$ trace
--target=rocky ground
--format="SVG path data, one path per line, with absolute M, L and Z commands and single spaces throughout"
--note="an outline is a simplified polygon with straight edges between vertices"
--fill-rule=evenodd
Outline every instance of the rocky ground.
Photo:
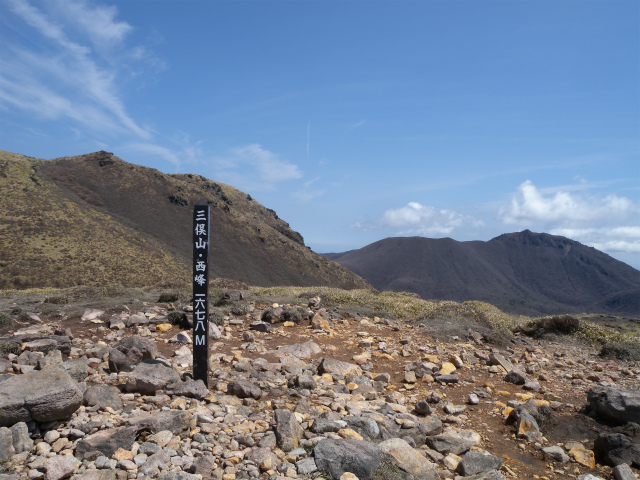
M 570 337 L 558 336 L 535 340 L 519 335 L 497 345 L 473 330 L 444 339 L 419 324 L 337 309 L 324 309 L 320 297 L 295 305 L 277 305 L 268 300 L 254 301 L 245 314 L 225 316 L 210 324 L 210 385 L 191 379 L 192 360 L 188 305 L 152 302 L 84 309 L 74 314 L 44 316 L 17 309 L 0 332 L 0 480 L 59 480 L 70 477 L 86 480 L 158 479 L 168 480 L 276 478 L 391 479 L 634 479 L 640 466 L 640 363 L 602 359 L 596 351 Z M 229 292 L 240 299 L 242 292 Z

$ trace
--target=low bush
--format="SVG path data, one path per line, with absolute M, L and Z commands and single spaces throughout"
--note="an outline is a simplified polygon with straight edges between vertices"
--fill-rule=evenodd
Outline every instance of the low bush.
M 279 319 L 283 322 L 287 322 L 289 321 L 297 324 L 301 322 L 305 317 L 307 311 L 302 308 L 298 307 L 294 308 L 290 307 L 285 307 Z
M 554 315 L 556 316 L 544 317 L 535 319 L 521 326 L 516 330 L 535 338 L 540 338 L 547 334 L 554 334 L 569 335 L 577 333 L 580 329 L 581 323 L 579 319 L 570 315 Z
M 170 324 L 175 325 L 182 325 L 187 322 L 187 317 L 185 313 L 181 311 L 173 311 L 168 314 L 167 319 Z
M 164 292 L 160 294 L 160 295 L 157 302 L 160 303 L 170 303 L 177 302 L 179 299 L 179 293 L 168 292 Z
M 66 304 L 69 302 L 69 298 L 65 295 L 53 295 L 55 296 L 50 296 L 45 298 L 44 303 L 54 304 L 58 305 L 59 304 Z
M 608 343 L 603 346 L 599 354 L 601 357 L 612 358 L 625 361 L 640 361 L 640 343 L 634 342 L 611 342 L 613 343 Z

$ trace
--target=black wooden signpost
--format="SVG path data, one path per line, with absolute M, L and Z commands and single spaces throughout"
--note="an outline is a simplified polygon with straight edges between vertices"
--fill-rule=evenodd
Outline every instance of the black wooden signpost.
M 209 243 L 209 206 L 204 200 L 200 200 L 194 207 L 193 236 L 194 247 L 193 252 L 193 368 L 193 376 L 195 380 L 201 379 L 208 386 L 208 310 L 208 265 Z

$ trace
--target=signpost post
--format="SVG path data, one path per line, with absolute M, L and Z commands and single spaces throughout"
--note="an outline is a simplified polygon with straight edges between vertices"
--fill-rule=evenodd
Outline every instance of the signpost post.
M 209 353 L 208 342 L 208 268 L 210 212 L 209 206 L 204 200 L 200 200 L 194 207 L 193 236 L 194 247 L 193 252 L 193 371 L 193 378 L 203 380 L 208 389 L 208 357 Z

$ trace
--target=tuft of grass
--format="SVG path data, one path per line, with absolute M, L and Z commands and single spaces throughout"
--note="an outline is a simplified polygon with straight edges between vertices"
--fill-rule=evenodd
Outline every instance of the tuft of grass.
M 8 314 L 4 313 L 0 313 L 0 326 L 4 326 L 11 325 L 12 321 L 11 317 Z
M 18 355 L 20 352 L 20 344 L 16 342 L 10 341 L 6 341 L 4 342 L 0 342 L 0 357 L 6 356 L 9 354 L 13 354 Z
M 0 474 L 11 474 L 14 470 L 15 466 L 14 465 L 10 460 L 6 459 L 7 460 L 0 460 Z

